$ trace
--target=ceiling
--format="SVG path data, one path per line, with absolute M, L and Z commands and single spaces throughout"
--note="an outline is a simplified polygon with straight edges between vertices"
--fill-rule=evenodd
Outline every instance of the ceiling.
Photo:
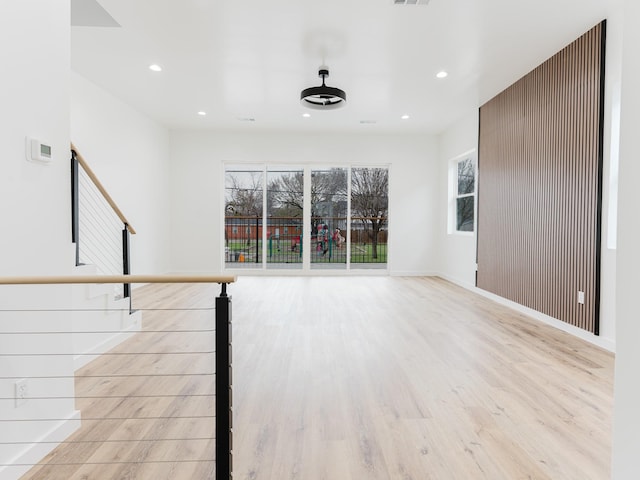
M 465 114 L 469 113 L 606 17 L 617 0 L 432 0 L 426 5 L 394 5 L 393 0 L 72 0 L 71 65 L 73 70 L 170 129 L 218 129 L 248 131 L 357 132 L 382 133 L 414 132 L 438 133 Z M 317 74 L 319 65 L 327 65 L 331 73 L 326 84 L 347 91 L 346 107 L 330 111 L 308 110 L 299 103 L 301 89 L 321 84 Z M 164 70 L 155 73 L 147 67 L 157 63 Z M 450 74 L 444 80 L 435 77 L 442 69 Z

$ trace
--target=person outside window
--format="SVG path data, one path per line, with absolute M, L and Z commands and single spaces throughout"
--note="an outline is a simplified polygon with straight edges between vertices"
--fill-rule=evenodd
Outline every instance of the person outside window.
M 340 248 L 345 239 L 344 238 L 341 234 L 339 228 L 336 228 L 333 234 L 333 240 L 336 246 L 336 248 Z

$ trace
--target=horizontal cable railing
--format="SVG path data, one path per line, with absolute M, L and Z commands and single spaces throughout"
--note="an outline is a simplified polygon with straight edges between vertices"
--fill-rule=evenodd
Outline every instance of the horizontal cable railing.
M 130 478 L 139 480 L 173 478 L 208 479 L 232 478 L 231 447 L 231 300 L 226 287 L 237 280 L 234 276 L 152 275 L 79 275 L 71 276 L 0 277 L 0 345 L 0 436 L 0 477 L 26 480 L 80 478 Z M 97 300 L 78 299 L 75 289 L 94 284 L 125 282 L 149 284 L 136 290 L 136 312 Z M 91 345 L 104 343 L 104 338 L 116 338 L 108 350 L 99 354 Z M 82 367 L 74 370 L 73 361 L 85 356 Z M 217 297 L 213 283 L 222 284 Z
M 131 283 L 148 283 L 165 284 L 176 283 L 180 284 L 193 283 L 208 283 L 227 284 L 234 283 L 238 277 L 227 275 L 220 276 L 202 275 L 139 275 L 64 275 L 20 276 L 8 276 L 0 277 L 0 285 L 26 285 L 30 284 L 34 285 L 61 284 L 112 284 L 127 281 Z
M 129 256 L 129 234 L 136 234 L 135 230 L 77 149 L 71 144 L 72 157 L 71 161 L 72 177 L 72 218 L 73 240 L 76 245 L 76 265 L 90 264 L 95 266 L 97 273 L 109 275 L 130 273 Z M 129 297 L 129 283 L 114 286 L 116 296 Z
M 81 233 L 79 247 L 80 264 L 90 264 L 95 265 L 98 273 L 103 274 L 121 274 L 123 257 L 121 232 L 122 226 L 119 219 L 87 175 L 85 171 L 81 169 L 79 191 L 80 195 L 79 228 Z
M 88 165 L 86 161 L 72 143 L 71 145 L 71 149 L 75 154 L 79 163 L 96 186 L 100 191 L 101 195 L 103 196 L 114 211 L 120 220 L 131 234 L 135 234 L 136 232 L 122 212 L 116 203 L 109 194 L 99 180 L 95 174 Z

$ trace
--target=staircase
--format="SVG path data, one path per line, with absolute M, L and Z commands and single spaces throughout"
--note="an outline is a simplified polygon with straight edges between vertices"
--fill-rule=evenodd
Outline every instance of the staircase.
M 73 306 L 72 317 L 74 364 L 75 371 L 81 368 L 95 358 L 116 346 L 133 335 L 141 329 L 142 317 L 142 311 L 130 311 L 130 298 L 116 296 L 114 286 L 109 284 L 81 284 L 72 286 L 72 302 Z M 92 265 L 82 265 L 74 268 L 74 275 L 97 275 L 97 268 Z
M 129 235 L 136 232 L 75 146 L 71 144 L 72 239 L 74 247 L 75 265 L 73 275 L 126 275 L 130 274 L 129 259 Z M 72 314 L 73 332 L 74 365 L 77 370 L 131 336 L 141 328 L 141 312 L 131 312 L 130 284 L 79 284 L 72 287 L 73 310 Z

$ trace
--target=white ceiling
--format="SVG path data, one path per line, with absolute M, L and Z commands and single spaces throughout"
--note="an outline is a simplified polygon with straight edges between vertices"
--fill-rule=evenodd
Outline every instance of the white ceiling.
M 105 10 L 121 27 L 72 26 L 71 40 L 71 68 L 170 129 L 208 129 L 358 132 L 440 132 L 462 115 L 479 106 L 607 16 L 618 0 L 431 0 L 428 5 L 395 5 L 389 0 L 97 0 Z M 322 63 L 330 67 L 329 85 L 346 90 L 348 103 L 343 109 L 328 111 L 307 110 L 298 102 L 301 89 L 321 84 L 316 72 Z M 96 0 L 72 0 L 72 13 L 85 8 Z M 86 21 L 85 25 L 101 25 L 99 9 L 87 9 L 99 17 Z M 158 74 L 147 68 L 153 62 L 164 67 Z M 442 69 L 450 73 L 443 81 L 434 76 Z M 301 117 L 305 111 L 312 113 L 310 118 Z M 207 116 L 198 116 L 197 111 L 207 111 Z M 412 118 L 401 121 L 403 113 Z M 74 24 L 83 23 L 76 15 Z

